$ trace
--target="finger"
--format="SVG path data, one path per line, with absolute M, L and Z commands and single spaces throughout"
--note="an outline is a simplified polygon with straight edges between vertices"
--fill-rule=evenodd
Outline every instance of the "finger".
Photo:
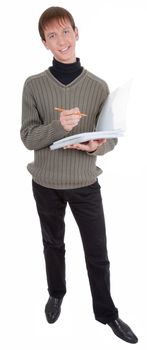
M 69 119 L 67 123 L 68 124 L 73 126 L 77 126 L 79 122 L 80 119 L 78 118 L 73 118 L 73 117 Z
M 69 145 L 64 147 L 64 149 L 74 149 L 84 151 L 88 151 L 89 149 L 87 145 L 83 144 L 72 144 L 74 145 Z
M 80 111 L 78 107 L 76 107 L 74 108 L 69 110 L 65 110 L 60 114 L 68 116 L 69 115 L 78 115 L 76 114 L 80 113 Z
M 96 141 L 96 142 L 100 143 L 104 143 L 108 140 L 104 139 L 98 139 L 94 141 Z
M 74 123 L 76 123 L 80 121 L 80 116 L 78 116 L 74 114 L 75 115 L 72 114 L 71 116 L 67 117 L 67 120 L 69 120 Z
M 79 121 L 79 120 L 74 118 L 70 118 L 70 119 L 63 121 L 63 124 L 69 126 L 74 126 L 78 125 Z

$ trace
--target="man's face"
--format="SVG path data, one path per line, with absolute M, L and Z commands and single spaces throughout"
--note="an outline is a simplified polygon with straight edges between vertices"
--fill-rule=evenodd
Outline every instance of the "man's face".
M 73 28 L 68 20 L 60 21 L 54 20 L 46 27 L 44 31 L 45 39 L 43 42 L 46 48 L 50 50 L 57 61 L 64 63 L 72 63 L 76 61 L 75 48 L 76 44 L 76 40 L 78 40 L 78 29 L 76 28 L 74 32 Z

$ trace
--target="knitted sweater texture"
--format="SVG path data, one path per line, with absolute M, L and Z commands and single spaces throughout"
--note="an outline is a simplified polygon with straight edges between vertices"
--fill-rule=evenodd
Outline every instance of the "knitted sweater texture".
M 28 169 L 32 176 L 34 181 L 39 184 L 48 188 L 61 189 L 72 189 L 87 186 L 95 182 L 97 177 L 102 172 L 96 165 L 96 159 L 97 155 L 102 155 L 112 150 L 117 143 L 117 139 L 110 139 L 104 144 L 98 148 L 96 152 L 91 153 L 69 149 L 59 149 L 52 152 L 49 147 L 52 143 L 64 137 L 83 132 L 90 132 L 94 130 L 102 106 L 109 92 L 107 85 L 104 81 L 83 68 L 82 73 L 70 83 L 65 85 L 60 82 L 53 76 L 48 69 L 43 72 L 34 76 L 29 77 L 24 84 L 22 103 L 22 115 L 21 138 L 25 146 L 30 150 L 34 150 L 34 161 L 28 165 Z M 79 107 L 81 112 L 86 113 L 86 117 L 81 118 L 80 123 L 69 132 L 65 131 L 60 122 L 59 117 L 59 113 L 54 110 L 55 107 L 63 107 L 68 110 L 75 107 Z

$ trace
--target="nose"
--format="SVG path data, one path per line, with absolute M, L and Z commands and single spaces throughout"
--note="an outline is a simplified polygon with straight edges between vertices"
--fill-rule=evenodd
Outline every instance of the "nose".
M 60 34 L 57 39 L 57 41 L 58 45 L 63 46 L 65 43 L 65 39 L 64 34 Z

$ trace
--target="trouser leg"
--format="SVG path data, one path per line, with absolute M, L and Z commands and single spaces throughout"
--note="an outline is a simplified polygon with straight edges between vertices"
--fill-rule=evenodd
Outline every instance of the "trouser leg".
M 66 292 L 65 269 L 65 251 L 64 236 L 65 230 L 64 217 L 65 213 L 66 203 L 63 198 L 59 195 L 59 191 L 53 189 L 49 189 L 39 185 L 33 181 L 33 192 L 37 207 L 37 209 L 40 220 L 44 250 L 44 255 L 45 259 L 48 288 L 50 296 L 57 298 L 62 298 Z
M 106 237 L 104 216 L 101 196 L 99 184 L 97 182 L 90 186 L 83 188 L 77 189 L 72 191 L 72 196 L 70 197 L 69 204 L 79 228 L 83 244 L 87 269 L 90 285 L 92 296 L 94 313 L 97 320 L 105 324 L 117 318 L 118 314 L 118 310 L 116 309 L 110 294 L 110 278 L 109 263 L 107 251 Z

